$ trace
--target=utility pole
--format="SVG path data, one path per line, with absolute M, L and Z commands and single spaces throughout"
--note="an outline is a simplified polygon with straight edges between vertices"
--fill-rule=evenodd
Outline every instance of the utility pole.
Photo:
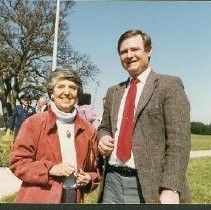
M 53 72 L 56 68 L 57 64 L 57 56 L 58 40 L 58 33 L 59 23 L 60 7 L 60 0 L 57 0 L 56 13 L 55 25 L 54 40 L 53 54 L 52 63 L 52 70 Z
M 94 91 L 92 105 L 94 110 L 95 108 L 95 104 L 97 92 L 98 91 L 100 86 L 100 82 L 98 81 L 97 80 L 95 90 Z

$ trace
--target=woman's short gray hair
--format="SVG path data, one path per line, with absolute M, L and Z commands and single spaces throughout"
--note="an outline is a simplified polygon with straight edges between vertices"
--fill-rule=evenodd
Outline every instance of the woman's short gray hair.
M 76 72 L 77 71 L 72 70 L 68 68 L 56 69 L 50 73 L 49 77 L 47 81 L 47 91 L 50 98 L 51 98 L 51 95 L 55 86 L 56 82 L 62 79 L 65 79 L 74 82 L 78 85 L 78 98 L 83 92 L 82 82 L 79 76 Z

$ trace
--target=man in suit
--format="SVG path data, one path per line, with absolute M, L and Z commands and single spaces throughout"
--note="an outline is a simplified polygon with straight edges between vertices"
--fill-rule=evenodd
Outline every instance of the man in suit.
M 100 153 L 105 159 L 103 188 L 101 193 L 99 202 L 106 203 L 159 203 L 164 204 L 171 203 L 175 204 L 182 203 L 190 203 L 190 197 L 185 175 L 188 163 L 190 150 L 190 105 L 184 90 L 183 83 L 179 77 L 158 74 L 153 71 L 150 65 L 150 58 L 152 53 L 151 40 L 150 36 L 138 30 L 130 30 L 121 35 L 118 42 L 118 51 L 123 68 L 128 72 L 129 76 L 128 80 L 118 84 L 108 89 L 104 106 L 104 111 L 101 124 L 98 129 L 98 149 Z M 137 80 L 135 86 L 132 81 Z
M 34 108 L 30 105 L 30 97 L 28 95 L 24 94 L 20 96 L 20 105 L 18 105 L 14 107 L 13 112 L 9 120 L 8 124 L 7 135 L 9 135 L 14 128 L 15 133 L 15 137 L 16 137 L 23 122 L 30 116 L 36 113 Z

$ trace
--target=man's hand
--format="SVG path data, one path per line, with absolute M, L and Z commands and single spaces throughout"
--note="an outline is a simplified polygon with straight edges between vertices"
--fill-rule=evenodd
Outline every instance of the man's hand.
M 112 152 L 114 148 L 114 140 L 111 136 L 107 135 L 105 136 L 103 136 L 99 141 L 98 145 L 98 149 L 101 154 L 101 155 L 105 156 L 109 156 Z
M 163 204 L 179 204 L 179 196 L 178 192 L 175 192 L 171 190 L 163 190 L 161 194 L 160 195 L 160 203 Z

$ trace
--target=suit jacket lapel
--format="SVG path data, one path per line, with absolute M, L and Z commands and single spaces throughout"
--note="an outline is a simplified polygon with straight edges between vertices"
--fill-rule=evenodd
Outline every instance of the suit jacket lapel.
M 135 115 L 135 123 L 139 115 L 147 104 L 151 97 L 157 85 L 158 76 L 155 72 L 151 71 L 149 74 L 145 84 L 140 98 L 138 103 L 137 108 Z
M 115 126 L 111 127 L 114 129 L 112 130 L 113 134 L 114 134 L 116 130 L 118 117 L 119 110 L 122 98 L 125 90 L 129 81 L 129 79 L 126 81 L 121 83 L 117 86 L 115 88 L 113 96 L 113 104 L 112 109 L 113 107 L 112 114 L 112 124 Z

